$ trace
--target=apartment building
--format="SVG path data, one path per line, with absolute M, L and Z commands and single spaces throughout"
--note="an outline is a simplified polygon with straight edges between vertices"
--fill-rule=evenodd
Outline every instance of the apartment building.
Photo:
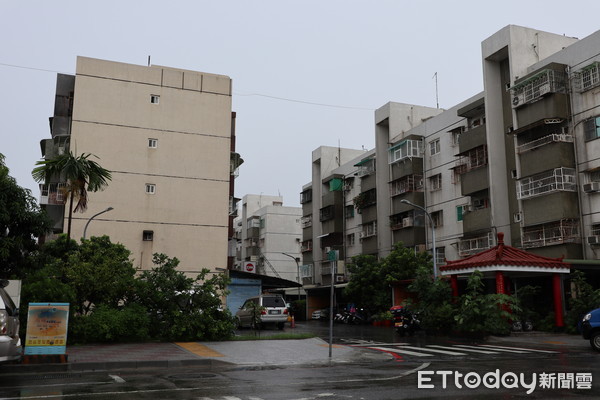
M 311 237 L 315 245 L 302 254 L 307 274 L 312 276 L 304 282 L 327 284 L 327 270 L 321 267 L 324 249 L 336 244 L 321 240 L 317 245 L 315 238 L 330 232 L 326 227 L 333 225 L 342 227 L 335 236 L 345 250 L 352 248 L 352 254 L 368 254 L 385 257 L 397 241 L 416 250 L 433 252 L 438 267 L 448 260 L 459 260 L 496 246 L 500 232 L 505 244 L 543 257 L 562 258 L 573 268 L 586 269 L 594 280 L 595 268 L 600 267 L 600 39 L 600 31 L 580 39 L 509 25 L 482 42 L 482 55 L 484 91 L 447 110 L 439 110 L 391 102 L 376 110 L 374 128 L 376 148 L 332 171 L 327 177 L 313 175 L 313 183 L 303 187 L 303 195 L 317 187 L 321 188 L 320 196 L 313 195 L 311 208 L 303 208 L 304 218 L 325 206 L 324 183 L 339 177 L 343 189 L 344 213 L 333 221 L 316 221 L 304 230 L 304 241 Z M 529 273 L 521 270 L 514 278 L 526 277 Z M 350 253 L 346 251 L 340 258 L 346 262 Z M 345 217 L 352 214 L 353 224 Z M 556 282 L 562 283 L 563 275 Z
M 231 109 L 231 79 L 226 76 L 159 66 L 142 66 L 82 57 L 77 57 L 76 75 L 58 74 L 54 115 L 50 118 L 51 138 L 41 141 L 42 155 L 47 160 L 68 150 L 76 154 L 90 153 L 98 157 L 97 162 L 112 172 L 112 180 L 104 191 L 91 193 L 87 212 L 73 214 L 72 238 L 81 238 L 87 224 L 87 237 L 108 235 L 112 241 L 124 244 L 132 253 L 134 265 L 140 269 L 152 268 L 152 253 L 163 253 L 180 260 L 179 269 L 193 276 L 203 268 L 214 270 L 224 269 L 233 264 L 234 254 L 228 251 L 228 243 L 233 235 L 232 221 L 235 213 L 234 180 L 242 160 L 235 150 L 235 115 Z M 67 214 L 60 188 L 64 184 L 58 176 L 55 181 L 41 187 L 41 203 L 55 220 L 54 233 L 61 233 L 66 223 Z M 90 221 L 91 217 L 108 208 L 112 209 Z
M 254 272 L 262 275 L 273 276 L 295 282 L 299 282 L 299 263 L 302 232 L 301 223 L 302 211 L 301 207 L 288 207 L 283 205 L 283 196 L 257 195 L 249 194 L 242 197 L 242 209 L 241 216 L 236 221 L 238 244 L 238 252 L 235 269 L 244 270 L 244 266 L 249 262 L 257 268 Z

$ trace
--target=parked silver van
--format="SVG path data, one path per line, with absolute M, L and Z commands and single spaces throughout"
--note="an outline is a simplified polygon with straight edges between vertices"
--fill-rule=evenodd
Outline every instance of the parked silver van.
M 238 327 L 248 327 L 259 328 L 258 326 L 254 326 L 252 311 L 254 305 L 261 310 L 260 321 L 261 327 L 267 324 L 275 324 L 278 329 L 282 330 L 288 318 L 288 310 L 285 301 L 281 295 L 271 294 L 265 294 L 247 299 L 236 313 L 236 316 Z
M 0 363 L 2 363 L 20 360 L 22 351 L 21 341 L 19 335 L 19 316 L 18 309 L 13 301 L 5 289 L 9 282 L 6 280 L 0 280 Z

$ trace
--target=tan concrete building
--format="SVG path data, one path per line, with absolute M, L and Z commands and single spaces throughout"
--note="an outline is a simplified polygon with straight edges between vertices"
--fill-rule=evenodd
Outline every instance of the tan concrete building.
M 91 153 L 98 157 L 97 162 L 112 172 L 112 180 L 104 191 L 91 193 L 87 212 L 73 214 L 72 239 L 83 238 L 85 228 L 91 217 L 110 207 L 114 209 L 94 218 L 87 227 L 86 237 L 108 235 L 112 241 L 122 243 L 131 251 L 135 266 L 141 269 L 152 268 L 152 253 L 163 253 L 180 260 L 180 270 L 193 274 L 204 268 L 214 270 L 228 267 L 228 242 L 235 203 L 233 196 L 233 180 L 241 160 L 235 152 L 234 114 L 231 109 L 231 78 L 224 76 L 158 66 L 141 66 L 81 57 L 77 57 L 76 76 L 58 75 L 55 111 L 51 124 L 52 139 L 42 141 L 42 154 L 47 159 L 60 152 L 70 150 L 76 155 Z M 41 202 L 56 219 L 55 232 L 66 230 L 68 210 L 55 197 L 60 197 L 59 182 L 42 187 Z

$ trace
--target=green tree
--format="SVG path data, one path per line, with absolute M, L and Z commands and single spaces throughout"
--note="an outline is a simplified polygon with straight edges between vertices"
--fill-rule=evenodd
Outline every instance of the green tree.
M 381 265 L 374 256 L 368 255 L 360 255 L 352 258 L 352 262 L 347 266 L 350 273 L 350 279 L 344 293 L 345 297 L 363 308 L 368 315 L 373 315 L 386 310 L 391 306 L 391 290 L 384 280 Z
M 85 315 L 89 313 L 94 306 L 104 305 L 115 308 L 132 298 L 135 284 L 135 275 L 136 271 L 130 260 L 130 252 L 121 244 L 112 243 L 107 235 L 82 241 L 77 252 L 73 252 L 69 257 L 65 268 L 66 280 L 76 294 L 75 312 Z
M 484 294 L 483 274 L 476 269 L 469 277 L 467 283 L 467 290 L 460 298 L 456 315 L 454 317 L 457 324 L 456 326 L 459 331 L 468 333 L 481 335 L 494 334 L 508 334 L 510 330 L 509 322 L 512 318 L 512 312 L 517 314 L 521 311 L 516 300 L 513 296 L 502 294 Z
M 104 189 L 108 184 L 111 179 L 111 172 L 104 168 L 94 161 L 88 159 L 92 154 L 82 154 L 76 157 L 71 151 L 48 160 L 40 161 L 36 163 L 37 167 L 32 171 L 32 176 L 37 182 L 50 183 L 52 179 L 58 179 L 65 180 L 67 184 L 66 186 L 65 193 L 69 199 L 68 211 L 69 209 L 68 221 L 67 238 L 70 239 L 71 235 L 72 212 L 83 212 L 87 209 L 88 199 L 88 192 L 95 192 Z M 78 201 L 74 208 L 74 200 Z
M 453 330 L 455 325 L 454 316 L 456 309 L 455 305 L 452 300 L 452 294 L 450 284 L 444 279 L 433 279 L 433 268 L 431 263 L 427 263 L 419 266 L 416 271 L 414 279 L 409 286 L 409 290 L 415 294 L 417 299 L 417 304 L 414 305 L 420 312 L 421 327 L 429 332 L 436 333 L 448 333 Z
M 416 275 L 418 267 L 430 263 L 431 257 L 427 252 L 415 252 L 415 249 L 404 247 L 403 243 L 396 243 L 393 249 L 381 262 L 381 271 L 385 281 L 388 285 L 398 281 L 405 280 L 414 279 Z
M 221 298 L 226 294 L 226 290 L 229 280 L 222 274 L 218 274 L 208 277 L 210 271 L 204 268 L 196 278 L 189 278 L 182 272 L 176 269 L 179 263 L 178 258 L 170 258 L 163 254 L 154 254 L 153 259 L 155 266 L 151 271 L 144 271 L 137 280 L 137 302 L 145 305 L 149 313 L 151 324 L 150 334 L 155 337 L 167 340 L 221 340 L 230 336 L 234 328 L 234 322 L 233 318 L 228 310 L 221 310 Z
M 29 263 L 29 257 L 38 247 L 36 238 L 41 236 L 50 231 L 52 225 L 50 220 L 34 199 L 30 191 L 17 185 L 16 180 L 9 175 L 9 171 L 4 162 L 4 156 L 0 153 L 0 278 L 22 278 L 25 272 L 23 267 Z

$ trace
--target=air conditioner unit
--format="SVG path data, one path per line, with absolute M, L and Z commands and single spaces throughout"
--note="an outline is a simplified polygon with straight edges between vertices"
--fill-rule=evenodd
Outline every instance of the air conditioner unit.
M 600 245 L 600 236 L 588 236 L 587 239 L 588 244 L 591 245 Z
M 402 226 L 405 227 L 412 227 L 414 223 L 413 222 L 413 218 L 409 217 L 402 219 Z
M 345 279 L 343 275 L 339 275 L 337 276 L 336 277 L 336 283 L 342 283 L 346 280 Z
M 583 191 L 587 193 L 596 192 L 600 191 L 600 182 L 592 182 L 583 185 Z
M 524 104 L 524 95 L 522 94 L 517 94 L 519 95 L 514 95 L 512 99 L 512 104 L 513 108 L 516 108 Z

